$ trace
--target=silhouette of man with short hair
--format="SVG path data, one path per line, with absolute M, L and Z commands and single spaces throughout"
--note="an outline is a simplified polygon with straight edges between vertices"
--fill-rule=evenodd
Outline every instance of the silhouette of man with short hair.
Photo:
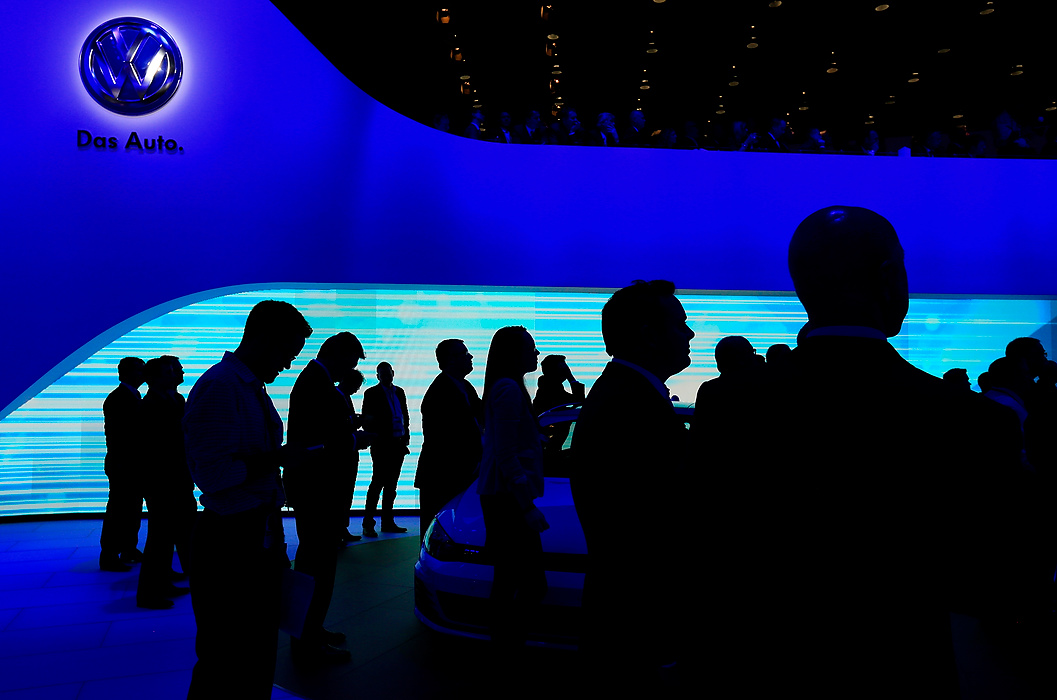
M 296 660 L 341 663 L 351 660 L 350 652 L 337 648 L 345 639 L 345 634 L 324 629 L 324 622 L 332 598 L 341 530 L 335 525 L 348 516 L 345 485 L 350 479 L 348 472 L 357 466 L 357 441 L 367 439 L 363 433 L 357 434 L 351 419 L 348 398 L 334 385 L 346 379 L 365 355 L 361 343 L 355 335 L 346 331 L 327 338 L 321 346 L 316 358 L 309 362 L 297 378 L 291 391 L 287 435 L 289 442 L 308 449 L 311 454 L 302 462 L 284 469 L 283 480 L 290 506 L 294 509 L 298 538 L 295 569 L 313 577 L 315 586 L 300 639 L 291 639 L 291 650 Z
M 118 364 L 119 386 L 109 394 L 103 404 L 104 424 L 107 450 L 104 463 L 105 472 L 109 481 L 109 495 L 101 531 L 99 565 L 101 570 L 119 572 L 129 571 L 129 565 L 141 561 L 143 554 L 137 547 L 142 514 L 143 494 L 142 472 L 143 466 L 143 428 L 139 388 L 144 382 L 144 360 L 134 357 L 125 357 Z
M 690 341 L 694 336 L 671 281 L 657 280 L 649 282 L 639 281 L 614 293 L 602 309 L 602 333 L 607 353 L 613 357 L 588 393 L 573 433 L 572 449 L 576 465 L 571 481 L 573 499 L 585 536 L 589 557 L 583 597 L 584 649 L 598 672 L 633 686 L 645 684 L 675 655 L 673 633 L 679 597 L 666 588 L 684 561 L 673 538 L 663 533 L 673 520 L 663 509 L 682 479 L 687 435 L 682 418 L 675 411 L 664 382 L 690 365 Z M 647 512 L 642 490 L 658 491 L 663 504 L 661 512 Z M 646 526 L 648 520 L 657 520 L 659 530 Z M 628 552 L 634 552 L 634 563 L 628 567 Z M 622 526 L 630 516 L 632 527 Z
M 475 389 L 466 377 L 473 369 L 473 357 L 461 339 L 447 339 L 438 344 L 435 352 L 440 372 L 429 386 L 421 403 L 423 440 L 414 486 L 419 489 L 421 533 L 423 537 L 433 518 L 447 502 L 463 491 L 473 482 L 482 453 L 483 404 Z
M 958 389 L 965 391 L 972 391 L 970 382 L 966 368 L 953 368 L 942 374 L 942 379 Z
M 289 567 L 280 509 L 286 501 L 279 468 L 292 466 L 306 457 L 305 449 L 282 444 L 283 423 L 265 389 L 298 355 L 313 330 L 299 311 L 286 301 L 264 300 L 255 305 L 248 315 L 241 344 L 200 377 L 189 394 L 183 423 L 188 464 L 192 476 L 202 492 L 200 516 L 193 540 L 192 600 L 197 628 L 196 649 L 198 660 L 193 671 L 188 698 L 271 698 L 278 640 L 281 571 Z
M 399 533 L 408 531 L 395 523 L 393 507 L 398 479 L 404 458 L 409 452 L 409 417 L 404 390 L 393 383 L 395 375 L 392 365 L 382 361 L 377 367 L 378 384 L 364 391 L 363 416 L 366 430 L 374 434 L 370 448 L 372 460 L 372 479 L 367 493 L 363 523 L 363 534 L 369 537 L 377 537 L 374 517 L 377 511 L 379 494 L 382 500 L 381 527 L 382 532 Z
M 197 515 L 197 502 L 194 496 L 194 484 L 187 467 L 182 424 L 186 400 L 176 389 L 184 380 L 183 367 L 177 357 L 165 355 L 146 362 L 144 375 L 149 388 L 141 402 L 144 434 L 144 454 L 147 463 L 144 472 L 144 493 L 148 509 L 148 533 L 137 589 L 137 606 L 150 609 L 167 609 L 173 607 L 170 597 L 188 594 L 189 589 L 172 585 L 173 550 L 177 551 L 184 574 L 189 574 L 193 565 L 191 559 L 191 540 Z
M 962 392 L 908 364 L 885 339 L 899 334 L 910 300 L 902 247 L 892 225 L 873 210 L 835 205 L 810 214 L 795 230 L 788 253 L 790 275 L 810 322 L 784 371 L 771 373 L 751 398 L 761 407 L 795 403 L 795 410 L 778 414 L 762 411 L 747 430 L 738 417 L 715 411 L 707 422 L 694 418 L 692 436 L 696 470 L 708 469 L 708 485 L 699 508 L 707 516 L 710 599 L 700 622 L 708 620 L 710 683 L 736 683 L 745 696 L 764 697 L 803 687 L 824 698 L 917 696 L 957 697 L 958 684 L 951 641 L 949 612 L 986 613 L 1015 599 L 1012 573 L 1020 567 L 1018 543 L 1028 528 L 1007 506 L 1017 501 L 1022 477 L 1015 448 L 1015 426 L 978 394 Z

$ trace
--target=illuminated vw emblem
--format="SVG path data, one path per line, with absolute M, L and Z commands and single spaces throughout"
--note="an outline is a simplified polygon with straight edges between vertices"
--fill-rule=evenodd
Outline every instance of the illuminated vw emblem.
M 82 47 L 80 55 L 80 74 L 87 91 L 100 104 L 109 110 L 123 115 L 139 115 L 148 113 L 161 107 L 174 95 L 182 77 L 182 57 L 171 36 L 157 24 L 140 18 L 123 17 L 103 23 L 89 35 Z

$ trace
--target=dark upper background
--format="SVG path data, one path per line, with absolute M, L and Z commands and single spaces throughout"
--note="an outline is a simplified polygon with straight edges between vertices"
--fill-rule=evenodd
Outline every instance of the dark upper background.
M 876 129 L 882 137 L 922 135 L 936 129 L 952 135 L 991 128 L 1003 109 L 1022 125 L 1042 135 L 1057 115 L 1057 75 L 1044 3 L 1028 0 L 953 0 L 893 1 L 881 12 L 875 0 L 741 0 L 719 3 L 702 1 L 566 2 L 370 2 L 339 10 L 328 2 L 274 0 L 276 5 L 342 73 L 374 98 L 409 117 L 430 124 L 435 113 L 448 113 L 453 133 L 461 133 L 475 104 L 480 104 L 488 127 L 500 111 L 509 111 L 517 124 L 528 109 L 537 109 L 547 122 L 557 101 L 576 109 L 585 125 L 600 111 L 614 112 L 622 125 L 631 109 L 642 107 L 650 130 L 696 121 L 703 146 L 725 145 L 734 118 L 764 131 L 771 116 L 786 116 L 797 141 L 812 127 L 823 129 L 837 145 L 857 141 L 867 129 Z M 557 34 L 557 56 L 546 56 L 547 34 Z M 460 93 L 463 75 L 470 75 L 471 95 Z M 450 21 L 439 23 L 437 13 L 447 10 Z M 463 61 L 451 58 L 455 48 L 461 49 Z M 554 76 L 561 80 L 553 93 L 549 85 Z M 757 48 L 746 48 L 754 36 Z

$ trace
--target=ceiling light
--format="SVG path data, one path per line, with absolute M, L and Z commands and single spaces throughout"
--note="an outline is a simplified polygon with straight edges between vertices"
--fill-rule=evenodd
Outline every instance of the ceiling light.
M 880 12 L 888 9 L 891 6 L 888 4 L 880 4 L 874 7 L 875 11 Z
M 949 48 L 942 48 L 937 51 L 938 54 L 943 54 L 948 53 L 952 50 Z
M 738 82 L 740 81 L 734 80 L 730 82 L 729 81 L 728 86 L 734 87 L 732 86 L 737 86 L 741 83 Z
M 553 33 L 549 34 L 548 34 L 546 38 L 550 40 L 556 40 L 560 37 L 557 34 Z
M 964 118 L 964 115 L 962 114 L 956 114 L 951 117 L 954 119 L 960 119 Z
M 461 80 L 468 80 L 472 77 L 470 75 L 466 74 L 467 75 L 462 75 L 458 78 Z
M 826 73 L 831 74 L 838 72 L 838 68 L 836 66 L 832 66 L 826 70 Z
M 719 115 L 725 114 L 725 110 L 719 109 L 721 110 L 716 110 L 716 112 L 715 113 Z
M 990 14 L 994 12 L 994 8 L 990 7 L 987 8 L 979 12 L 980 15 L 985 15 Z M 990 2 L 985 3 L 989 6 L 993 5 L 993 2 L 988 1 Z
M 561 75 L 563 71 L 559 70 L 554 70 L 550 73 L 553 75 Z
M 782 5 L 782 0 L 773 0 L 767 5 L 770 7 L 774 8 L 778 7 Z
M 1015 76 L 1023 74 L 1024 71 L 1022 70 L 1023 66 L 1021 65 L 1016 65 L 1010 75 Z

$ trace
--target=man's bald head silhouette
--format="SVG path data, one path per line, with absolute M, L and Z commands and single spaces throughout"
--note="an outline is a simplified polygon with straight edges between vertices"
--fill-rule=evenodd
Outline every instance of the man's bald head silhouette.
M 830 326 L 863 326 L 878 329 L 888 337 L 897 335 L 908 310 L 908 289 L 903 250 L 891 222 L 875 212 L 861 207 L 831 206 L 815 212 L 802 221 L 794 233 L 788 251 L 789 270 L 798 296 L 807 311 L 812 329 Z

